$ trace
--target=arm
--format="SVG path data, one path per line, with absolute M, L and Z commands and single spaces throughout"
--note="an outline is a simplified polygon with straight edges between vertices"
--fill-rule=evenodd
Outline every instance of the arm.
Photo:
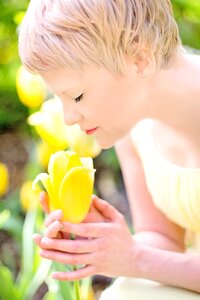
M 195 292 L 200 293 L 200 255 L 196 254 L 186 253 L 177 253 L 170 251 L 142 245 L 141 249 L 138 252 L 137 263 L 138 261 L 137 270 L 137 277 L 153 280 L 160 282 L 166 285 L 187 289 Z
M 137 155 L 132 142 L 129 136 L 127 136 L 116 144 L 116 150 L 120 163 L 126 188 L 127 194 L 129 200 L 134 227 L 135 232 L 134 239 L 148 245 L 173 251 L 184 252 L 184 230 L 166 218 L 163 213 L 156 208 L 147 189 L 143 169 L 139 158 Z
M 168 285 L 180 287 L 200 292 L 200 255 L 185 253 L 179 253 L 184 251 L 184 230 L 167 219 L 154 205 L 145 183 L 144 175 L 141 164 L 129 136 L 127 136 L 116 145 L 116 151 L 120 161 L 131 209 L 135 232 L 133 239 L 141 245 L 137 250 L 138 254 L 133 263 L 134 274 L 129 275 L 158 281 Z M 136 261 L 138 262 L 135 268 Z

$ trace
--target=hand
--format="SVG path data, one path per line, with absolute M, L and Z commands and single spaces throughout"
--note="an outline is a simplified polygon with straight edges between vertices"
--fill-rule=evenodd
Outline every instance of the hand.
M 60 220 L 61 220 L 63 216 L 63 214 L 61 210 L 57 210 L 50 213 L 49 205 L 48 203 L 49 201 L 47 193 L 43 191 L 43 192 L 40 193 L 40 201 L 41 207 L 45 213 L 49 214 L 45 222 L 46 227 L 48 227 L 46 232 L 45 235 L 50 238 L 65 238 L 69 237 L 69 234 L 62 234 L 60 231 L 60 223 L 55 221 Z M 34 234 L 33 237 L 34 240 L 37 245 L 39 245 L 42 237 L 38 234 Z
M 72 233 L 79 237 L 75 240 L 63 239 L 57 239 L 46 237 L 38 239 L 37 244 L 42 248 L 40 255 L 45 258 L 60 262 L 65 264 L 80 265 L 84 266 L 76 271 L 68 272 L 55 272 L 52 277 L 59 280 L 77 280 L 91 275 L 98 274 L 114 277 L 119 276 L 128 276 L 131 268 L 133 268 L 135 246 L 135 243 L 123 216 L 112 206 L 94 195 L 93 200 L 94 211 L 97 212 L 104 222 L 73 224 L 65 222 L 61 222 L 57 220 L 52 222 L 49 226 L 56 222 L 58 225 L 60 232 L 69 234 Z M 132 269 L 130 274 L 134 274 Z
M 48 196 L 46 192 L 41 192 L 40 195 L 40 203 L 43 210 L 45 212 L 49 214 L 45 222 L 45 225 L 47 228 L 45 235 L 46 236 L 50 238 L 69 238 L 69 233 L 61 232 L 61 228 L 62 226 L 60 222 L 56 222 L 62 220 L 63 214 L 61 210 L 55 210 L 50 213 L 48 202 Z M 89 223 L 98 222 L 106 222 L 107 220 L 102 215 L 96 208 L 94 204 L 95 195 L 93 195 L 91 205 L 88 213 L 86 217 L 83 221 L 84 222 L 91 222 Z M 40 235 L 36 234 L 34 234 L 34 239 L 37 244 L 39 244 L 41 237 Z

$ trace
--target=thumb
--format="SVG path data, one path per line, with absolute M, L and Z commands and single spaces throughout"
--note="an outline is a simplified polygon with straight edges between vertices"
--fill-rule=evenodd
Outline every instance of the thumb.
M 94 195 L 92 197 L 93 204 L 98 211 L 106 218 L 111 221 L 116 221 L 122 218 L 122 214 L 113 206 L 107 201 L 100 199 L 98 196 Z
M 41 243 L 42 236 L 38 234 L 33 234 L 32 237 L 35 243 L 40 247 L 40 243 Z

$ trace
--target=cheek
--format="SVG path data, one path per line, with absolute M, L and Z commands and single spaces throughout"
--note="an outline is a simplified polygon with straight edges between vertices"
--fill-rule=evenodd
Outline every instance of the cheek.
M 120 113 L 124 106 L 123 101 L 123 93 L 118 87 L 117 91 L 116 91 L 113 86 L 113 89 L 104 89 L 102 88 L 94 91 L 96 92 L 91 94 L 87 98 L 85 105 L 83 105 L 83 113 L 85 117 L 90 119 L 91 120 L 96 121 L 102 124 L 98 124 L 103 126 L 103 124 L 101 123 L 107 124 L 110 126 L 114 122 L 119 122 Z

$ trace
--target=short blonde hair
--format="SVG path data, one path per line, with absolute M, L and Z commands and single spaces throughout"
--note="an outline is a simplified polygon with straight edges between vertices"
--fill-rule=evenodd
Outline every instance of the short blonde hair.
M 32 0 L 30 4 L 25 17 L 21 25 L 19 37 L 19 52 L 21 60 L 25 67 L 31 71 L 36 72 L 52 70 L 62 67 L 67 67 L 73 69 L 79 69 L 86 65 L 92 65 L 104 67 L 115 73 L 123 73 L 125 57 L 133 58 L 139 56 L 145 48 L 145 53 L 152 52 L 155 56 L 157 67 L 163 67 L 167 65 L 170 60 L 175 54 L 180 44 L 181 44 L 177 25 L 174 19 L 170 0 L 57 0 Z

